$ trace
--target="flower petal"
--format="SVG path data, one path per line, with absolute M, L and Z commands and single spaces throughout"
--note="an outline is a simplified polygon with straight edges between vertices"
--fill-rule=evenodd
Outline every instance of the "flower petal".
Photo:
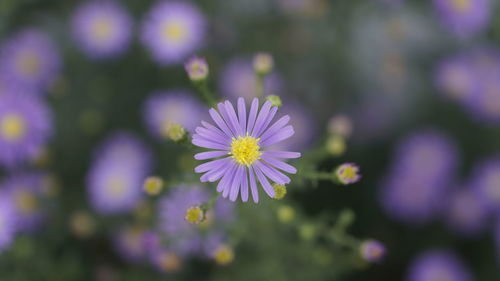
M 243 132 L 246 132 L 246 107 L 244 99 L 240 97 L 238 100 L 238 117 L 240 126 Z
M 266 139 L 274 134 L 288 123 L 290 119 L 289 115 L 286 115 L 282 117 L 277 121 L 270 127 L 266 130 L 258 137 L 262 139 L 262 140 Z
M 269 197 L 273 198 L 275 197 L 275 193 L 274 190 L 265 176 L 258 166 L 253 166 L 255 173 L 256 174 L 259 181 L 264 190 L 268 195 Z
M 226 109 L 227 115 L 228 113 L 229 120 L 232 125 L 236 131 L 235 130 L 236 135 L 240 136 L 244 135 L 240 125 L 234 108 L 232 104 L 228 101 L 227 100 L 224 104 Z
M 195 130 L 196 133 L 205 138 L 211 140 L 224 144 L 226 144 L 230 142 L 230 138 L 229 138 L 226 136 L 220 135 L 216 132 L 203 127 L 197 127 Z
M 198 173 L 202 173 L 206 172 L 210 170 L 213 170 L 218 168 L 226 162 L 229 157 L 221 159 L 219 159 L 207 162 L 199 165 L 195 168 L 195 172 Z
M 228 155 L 228 152 L 226 151 L 206 151 L 208 152 L 203 152 L 195 154 L 194 157 L 197 160 L 203 160 L 215 158 L 223 156 Z
M 252 102 L 249 114 L 248 122 L 246 130 L 247 132 L 251 132 L 254 126 L 257 114 L 259 107 L 259 103 L 257 98 L 254 98 Z
M 243 202 L 247 202 L 248 200 L 248 194 L 249 196 L 248 189 L 248 177 L 247 168 L 245 168 L 243 174 L 242 178 L 241 191 L 241 197 Z
M 267 128 L 273 119 L 278 109 L 277 107 L 272 107 L 266 119 L 259 130 L 254 133 L 255 136 L 257 136 L 261 135 L 263 131 Z
M 290 178 L 277 170 L 274 168 L 262 162 L 258 161 L 254 162 L 258 167 L 264 174 L 267 177 L 273 181 L 278 184 L 286 184 L 290 183 Z
M 219 128 L 230 138 L 234 137 L 233 133 L 231 131 L 228 127 L 225 122 L 219 114 L 215 109 L 211 108 L 209 111 L 209 113 Z
M 272 157 L 286 159 L 290 159 L 299 158 L 301 155 L 301 153 L 297 152 L 278 151 L 277 151 L 264 151 L 263 154 L 264 155 Z
M 259 195 L 258 191 L 254 174 L 253 169 L 251 166 L 248 168 L 249 174 L 249 178 L 251 190 L 251 192 L 254 203 L 258 203 L 259 201 Z
M 262 107 L 257 117 L 254 128 L 252 129 L 251 136 L 255 137 L 256 136 L 255 133 L 256 132 L 260 130 L 268 115 L 272 104 L 268 101 L 266 101 Z
M 226 189 L 228 185 L 230 185 L 231 182 L 233 177 L 236 170 L 236 165 L 229 165 L 229 167 L 228 169 L 222 178 L 217 187 L 217 192 L 221 192 Z
M 231 187 L 229 199 L 234 202 L 237 199 L 239 192 L 243 176 L 243 173 L 245 169 L 245 166 L 241 165 L 239 165 L 237 172 L 235 175 L 235 178 L 233 182 Z
M 289 173 L 294 174 L 297 172 L 296 168 L 282 161 L 276 159 L 265 154 L 264 153 L 261 157 L 262 160 L 275 167 Z
M 229 148 L 230 147 L 221 144 L 210 141 L 200 137 L 196 137 L 196 135 L 193 135 L 192 143 L 197 146 L 205 148 L 221 150 L 228 150 Z
M 289 125 L 280 130 L 275 134 L 273 136 L 269 137 L 265 140 L 261 140 L 260 143 L 261 146 L 269 146 L 289 138 L 290 137 L 294 134 L 293 126 Z

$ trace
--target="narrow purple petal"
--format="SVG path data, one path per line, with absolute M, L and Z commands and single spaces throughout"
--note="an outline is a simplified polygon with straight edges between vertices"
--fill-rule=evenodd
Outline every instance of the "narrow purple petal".
M 257 98 L 254 98 L 252 102 L 249 114 L 247 129 L 246 131 L 249 132 L 251 132 L 254 126 L 257 115 L 257 114 L 259 107 L 259 103 Z
M 195 135 L 193 135 L 193 138 L 192 143 L 197 146 L 205 148 L 221 150 L 227 150 L 228 148 L 228 147 L 221 144 L 216 143 L 202 138 L 195 137 Z
M 294 174 L 297 172 L 296 168 L 286 163 L 269 156 L 268 157 L 266 153 L 264 153 L 261 157 L 262 160 L 275 167 L 289 173 Z
M 230 183 L 236 170 L 236 165 L 230 165 L 229 169 L 227 171 L 222 178 L 217 187 L 217 192 L 221 192 L 226 189 L 226 188 Z
M 244 99 L 240 97 L 238 100 L 238 116 L 240 127 L 241 127 L 243 132 L 246 132 L 246 107 Z
M 265 139 L 273 135 L 279 130 L 285 126 L 289 121 L 290 119 L 289 115 L 286 115 L 282 117 L 270 127 L 266 130 L 259 136 L 261 139 Z
M 259 201 L 259 195 L 256 183 L 255 177 L 253 172 L 253 168 L 250 166 L 248 170 L 249 172 L 249 178 L 251 190 L 252 196 L 254 203 L 258 203 Z
M 289 138 L 290 137 L 294 134 L 293 126 L 289 125 L 288 125 L 277 132 L 277 133 L 270 137 L 265 140 L 261 140 L 260 143 L 261 146 L 269 146 Z
M 257 130 L 254 134 L 256 137 L 261 135 L 263 131 L 267 128 L 273 119 L 278 109 L 277 107 L 272 107 L 265 121 L 258 131 Z
M 203 152 L 195 154 L 194 157 L 197 160 L 203 160 L 215 158 L 228 155 L 228 152 L 226 151 L 206 151 L 208 152 Z
M 256 120 L 255 125 L 251 133 L 251 136 L 255 137 L 256 136 L 255 133 L 256 132 L 260 130 L 268 115 L 272 104 L 268 101 L 266 102 L 265 102 L 260 111 L 258 115 Z
M 287 184 L 290 182 L 290 178 L 285 175 L 277 170 L 262 162 L 258 161 L 254 162 L 258 167 L 264 174 L 266 176 L 273 181 L 278 184 Z
M 234 136 L 231 131 L 227 126 L 223 119 L 222 118 L 216 110 L 212 108 L 212 109 L 209 110 L 209 113 L 214 121 L 225 134 L 230 138 L 234 137 Z
M 192 137 L 192 139 L 202 140 L 203 141 L 207 141 L 221 145 L 227 147 L 228 142 L 216 139 L 217 138 L 212 138 L 208 136 L 197 134 L 193 134 Z
M 301 155 L 301 153 L 297 152 L 278 151 L 277 151 L 264 151 L 263 154 L 264 155 L 277 158 L 286 159 L 290 159 L 299 158 Z
M 249 196 L 248 189 L 248 177 L 247 170 L 245 167 L 242 178 L 241 193 L 241 197 L 243 202 L 247 202 L 248 200 L 248 194 Z
M 237 199 L 240 188 L 244 170 L 245 170 L 245 166 L 241 165 L 239 165 L 237 173 L 235 174 L 235 178 L 232 184 L 230 192 L 230 196 L 229 199 L 234 202 Z
M 215 131 L 202 127 L 197 127 L 195 130 L 196 133 L 205 138 L 216 141 L 220 143 L 227 144 L 229 141 L 230 143 L 230 138 L 224 135 L 221 135 Z
M 258 179 L 264 190 L 268 195 L 269 197 L 274 198 L 275 194 L 274 190 L 271 185 L 258 166 L 253 166 L 255 173 L 256 174 Z
M 229 118 L 230 123 L 232 124 L 236 131 L 236 134 L 240 136 L 241 136 L 244 134 L 240 125 L 234 108 L 232 104 L 228 101 L 227 100 L 224 104 Z
M 214 182 L 221 178 L 231 167 L 232 166 L 230 162 L 228 161 L 226 164 L 222 165 L 219 169 L 207 172 L 205 175 L 207 176 L 206 178 L 208 182 Z
M 224 187 L 222 196 L 224 197 L 222 198 L 227 198 L 233 185 L 234 185 L 237 180 L 237 176 L 238 170 L 239 165 L 233 164 L 232 173 L 231 178 L 229 179 Z
M 216 169 L 218 168 L 226 162 L 228 158 L 223 158 L 225 159 L 219 159 L 211 161 L 201 164 L 195 168 L 195 172 L 198 173 L 202 173 L 206 172 L 210 170 Z
M 237 128 L 235 127 L 234 126 L 232 122 L 230 122 L 230 118 L 225 106 L 225 104 L 221 102 L 217 106 L 220 114 L 230 130 L 235 137 L 239 136 L 238 135 Z
M 203 121 L 201 121 L 202 125 L 207 129 L 211 131 L 215 132 L 224 138 L 226 138 L 230 139 L 230 136 L 227 136 L 225 133 L 215 126 L 207 122 Z

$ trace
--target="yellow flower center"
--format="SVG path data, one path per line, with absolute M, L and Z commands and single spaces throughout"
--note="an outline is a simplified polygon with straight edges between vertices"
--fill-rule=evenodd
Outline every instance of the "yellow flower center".
M 102 41 L 105 40 L 110 37 L 113 32 L 113 26 L 111 22 L 108 18 L 104 17 L 103 17 L 94 21 L 92 25 L 92 32 L 94 36 L 98 41 Z
M 126 182 L 122 179 L 118 177 L 114 178 L 111 178 L 109 182 L 109 188 L 108 188 L 110 195 L 116 198 L 119 198 L 123 196 L 126 190 Z
M 457 11 L 462 13 L 467 11 L 471 8 L 472 4 L 472 1 L 470 0 L 451 0 L 452 4 L 452 5 L 456 10 Z
M 351 166 L 347 166 L 341 170 L 339 174 L 340 178 L 344 179 L 351 180 L 355 179 L 357 176 L 357 170 L 356 168 Z
M 163 186 L 163 182 L 161 178 L 156 177 L 152 176 L 147 178 L 144 183 L 144 187 L 143 187 L 146 193 L 150 195 L 158 195 L 162 190 Z
M 215 252 L 214 255 L 215 262 L 220 265 L 225 265 L 231 263 L 234 259 L 234 254 L 233 250 L 229 247 L 225 245 L 221 245 L 223 246 L 218 247 Z
M 21 191 L 16 194 L 15 199 L 16 205 L 21 212 L 25 214 L 29 214 L 34 212 L 37 208 L 38 204 L 38 202 L 35 196 L 32 192 L 25 191 Z
M 14 141 L 18 140 L 24 136 L 26 129 L 25 123 L 23 119 L 20 115 L 14 114 L 9 114 L 0 119 L 0 134 L 5 140 L 10 141 Z
M 39 73 L 40 69 L 40 61 L 38 56 L 34 53 L 30 51 L 26 51 L 22 53 L 21 53 L 17 59 L 17 63 L 16 65 L 20 72 L 24 74 L 29 76 L 33 76 Z
M 161 135 L 171 140 L 175 141 L 179 141 L 185 136 L 186 132 L 183 126 L 179 124 L 174 123 L 169 120 L 165 120 L 162 124 L 161 129 Z
M 163 38 L 168 41 L 172 41 L 177 42 L 181 41 L 186 37 L 185 26 L 182 22 L 178 21 L 171 21 L 173 22 L 168 22 L 164 24 L 163 29 Z
M 259 159 L 262 154 L 260 151 L 260 147 L 258 143 L 260 139 L 252 137 L 248 135 L 244 137 L 239 136 L 237 139 L 235 138 L 232 139 L 231 148 L 231 153 L 232 157 L 238 164 L 249 166 Z
M 192 224 L 197 224 L 203 221 L 204 219 L 204 211 L 198 206 L 194 206 L 187 209 L 185 217 L 185 220 Z

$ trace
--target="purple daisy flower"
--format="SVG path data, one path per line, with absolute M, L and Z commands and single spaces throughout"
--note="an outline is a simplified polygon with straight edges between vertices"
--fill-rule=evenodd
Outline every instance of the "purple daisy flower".
M 453 253 L 445 250 L 429 250 L 419 255 L 411 264 L 407 274 L 406 281 L 431 281 L 436 280 L 459 281 L 472 281 L 473 278 L 469 270 L 460 258 Z
M 475 169 L 473 173 L 470 186 L 476 191 L 480 199 L 485 206 L 490 210 L 500 210 L 500 156 L 495 156 L 480 163 Z
M 254 70 L 252 61 L 241 58 L 237 58 L 230 61 L 224 68 L 220 77 L 219 86 L 221 93 L 228 98 L 234 98 L 243 97 L 246 102 L 250 102 L 256 96 L 257 92 L 256 75 Z M 274 72 L 268 75 L 267 75 L 264 81 L 264 95 L 279 95 L 282 91 L 282 83 L 281 79 L 277 73 Z
M 382 261 L 385 256 L 386 252 L 386 248 L 384 244 L 379 241 L 371 239 L 364 241 L 363 242 L 360 247 L 360 253 L 362 258 L 367 261 L 376 263 Z
M 14 239 L 16 230 L 16 217 L 14 208 L 12 204 L 10 196 L 2 190 L 0 193 L 0 252 L 8 248 L 12 243 Z
M 450 196 L 445 216 L 446 221 L 451 230 L 461 235 L 472 236 L 481 232 L 487 224 L 489 217 L 489 213 L 485 205 L 477 193 L 470 189 L 461 189 L 456 191 Z
M 145 122 L 146 122 L 151 133 L 160 138 L 164 138 L 168 136 L 169 132 L 169 128 L 173 125 L 182 125 L 185 129 L 191 133 L 193 133 L 200 119 L 204 118 L 205 107 L 197 100 L 192 96 L 190 92 L 179 90 L 173 90 L 175 91 L 161 92 L 154 93 L 145 103 L 143 109 Z
M 245 203 L 248 199 L 250 186 L 253 200 L 257 203 L 259 199 L 256 178 L 270 198 L 274 198 L 275 194 L 274 190 L 267 178 L 278 184 L 286 184 L 290 182 L 290 178 L 277 169 L 293 174 L 298 171 L 292 166 L 279 159 L 300 158 L 300 153 L 292 152 L 265 150 L 260 149 L 271 146 L 290 137 L 294 134 L 293 126 L 286 124 L 291 120 L 287 114 L 271 125 L 278 109 L 277 107 L 273 107 L 271 102 L 266 101 L 259 112 L 259 101 L 256 97 L 252 102 L 248 116 L 244 99 L 239 97 L 237 105 L 238 114 L 229 100 L 218 104 L 218 111 L 212 107 L 209 112 L 217 127 L 202 120 L 202 126 L 196 128 L 196 132 L 193 136 L 192 143 L 197 146 L 214 150 L 196 154 L 194 159 L 203 160 L 218 158 L 195 167 L 195 172 L 204 174 L 201 178 L 202 182 L 214 182 L 221 179 L 216 189 L 225 198 L 229 197 L 231 201 L 235 201 L 241 190 L 241 198 Z
M 144 243 L 144 239 L 148 232 L 141 228 L 137 227 L 126 227 L 121 229 L 114 235 L 113 240 L 116 250 L 122 258 L 130 262 L 139 262 L 146 256 L 147 250 Z
M 490 21 L 491 13 L 491 5 L 490 0 L 434 0 L 434 5 L 444 26 L 445 26 L 457 36 L 465 38 L 471 36 L 487 27 Z
M 44 220 L 45 215 L 42 209 L 42 194 L 44 187 L 44 175 L 41 173 L 27 173 L 25 174 L 17 174 L 6 178 L 2 183 L 2 188 L 8 192 L 13 203 L 16 214 L 16 229 L 20 231 L 33 231 L 39 227 Z
M 162 65 L 168 65 L 182 62 L 195 51 L 200 48 L 203 43 L 205 34 L 205 18 L 195 5 L 183 1 L 160 1 L 152 7 L 143 24 L 141 37 L 143 44 L 147 46 L 155 60 Z
M 47 87 L 52 83 L 59 72 L 61 67 L 61 59 L 58 50 L 47 34 L 35 29 L 27 29 L 15 35 L 4 43 L 0 51 L 0 76 L 3 76 L 4 82 L 8 84 L 8 89 L 16 89 L 21 92 L 36 93 L 44 93 Z
M 46 105 L 42 100 L 34 96 L 16 95 L 4 93 L 0 97 L 0 165 L 10 168 L 17 166 L 38 156 L 42 149 L 47 143 L 52 133 L 52 118 L 51 113 Z
M 181 185 L 174 188 L 168 195 L 161 199 L 159 205 L 160 223 L 159 228 L 165 233 L 173 237 L 178 237 L 184 234 L 193 232 L 194 226 L 185 220 L 186 211 L 191 207 L 200 205 L 208 202 L 210 195 L 208 191 L 196 185 L 190 186 Z
M 109 214 L 120 213 L 128 211 L 135 207 L 139 202 L 143 194 L 142 189 L 143 181 L 151 171 L 151 154 L 148 148 L 138 139 L 134 136 L 126 133 L 120 133 L 112 136 L 107 139 L 102 146 L 98 148 L 95 158 L 87 175 L 87 189 L 91 203 L 95 210 L 103 214 Z
M 115 57 L 123 53 L 129 47 L 132 33 L 132 20 L 128 12 L 119 3 L 112 0 L 106 0 L 102 1 L 91 1 L 85 2 L 78 6 L 74 13 L 72 21 L 72 25 L 74 40 L 78 43 L 78 47 L 91 58 L 102 58 Z
M 446 95 L 455 100 L 463 102 L 469 102 L 477 92 L 479 86 L 478 81 L 477 73 L 474 69 L 473 64 L 467 54 L 458 54 L 447 58 L 440 62 L 435 73 L 437 87 L 445 93 Z
M 402 141 L 399 145 L 387 178 L 383 181 L 380 192 L 382 204 L 388 215 L 403 222 L 424 223 L 436 217 L 442 209 L 442 203 L 449 191 L 449 185 L 454 175 L 458 158 L 456 146 L 448 137 L 436 131 L 428 130 L 415 133 Z

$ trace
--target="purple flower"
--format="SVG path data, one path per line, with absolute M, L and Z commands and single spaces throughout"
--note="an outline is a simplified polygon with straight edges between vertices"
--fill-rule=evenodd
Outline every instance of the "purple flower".
M 9 195 L 13 204 L 16 215 L 16 229 L 20 231 L 32 231 L 39 228 L 44 219 L 45 215 L 42 206 L 42 194 L 44 187 L 44 182 L 45 178 L 43 173 L 25 173 L 23 174 L 17 174 L 7 177 L 2 183 L 1 187 L 8 192 Z
M 449 57 L 440 62 L 435 73 L 437 86 L 441 90 L 448 96 L 453 99 L 462 102 L 470 102 L 474 95 L 477 93 L 479 84 L 477 83 L 478 81 L 477 73 L 474 69 L 474 66 L 469 55 L 460 53 L 461 54 L 456 54 Z
M 27 29 L 16 34 L 11 38 L 6 41 L 0 50 L 0 75 L 10 90 L 15 89 L 20 92 L 25 93 L 44 93 L 48 86 L 54 81 L 60 70 L 61 66 L 61 59 L 58 50 L 47 34 L 36 29 Z
M 495 156 L 486 160 L 485 160 L 476 167 L 473 173 L 470 185 L 477 193 L 479 197 L 482 202 L 488 209 L 492 210 L 496 210 L 500 211 L 500 156 Z
M 469 270 L 462 261 L 462 260 L 453 253 L 445 250 L 429 250 L 419 255 L 411 264 L 407 274 L 406 281 L 431 281 L 436 280 L 459 281 L 472 281 L 473 279 Z
M 105 0 L 103 1 L 87 1 L 78 6 L 74 13 L 72 21 L 73 36 L 80 49 L 90 57 L 95 58 L 102 58 L 115 57 L 123 53 L 127 49 L 130 44 L 132 29 L 132 20 L 129 14 L 119 3 L 112 0 Z
M 234 98 L 243 97 L 246 102 L 250 102 L 257 94 L 257 90 L 256 75 L 253 66 L 252 60 L 240 58 L 237 58 L 230 61 L 224 68 L 220 77 L 219 86 L 221 93 L 228 98 Z M 282 94 L 282 83 L 281 79 L 277 73 L 274 72 L 268 75 L 267 75 L 264 81 L 264 86 L 263 93 L 265 96 L 270 95 Z
M 0 189 L 0 252 L 8 248 L 12 243 L 14 239 L 16 230 L 16 217 L 15 212 L 10 196 Z
M 203 58 L 197 57 L 193 57 L 187 61 L 184 66 L 187 73 L 191 81 L 197 82 L 205 80 L 208 77 L 209 73 L 209 67 L 205 59 Z
M 199 101 L 192 97 L 191 93 L 183 90 L 173 90 L 175 91 L 161 92 L 155 92 L 146 102 L 143 109 L 145 122 L 146 122 L 151 133 L 160 138 L 166 138 L 172 125 L 182 125 L 185 129 L 191 133 L 193 133 L 200 119 L 207 115 L 205 113 L 205 108 Z
M 0 95 L 0 165 L 12 168 L 37 157 L 52 135 L 52 118 L 51 113 L 44 102 L 35 96 L 17 95 L 4 93 Z
M 148 148 L 138 139 L 134 136 L 126 133 L 120 133 L 111 136 L 99 147 L 95 155 L 95 158 L 87 175 L 87 189 L 91 203 L 95 210 L 103 214 L 107 214 L 122 213 L 130 210 L 138 204 L 143 194 L 142 189 L 143 182 L 151 170 L 151 154 Z
M 360 168 L 356 164 L 352 163 L 345 163 L 336 168 L 335 172 L 335 176 L 338 181 L 339 182 L 344 185 L 347 185 L 352 184 L 357 182 L 361 179 L 361 175 L 359 174 Z
M 490 0 L 434 0 L 434 5 L 439 15 L 441 21 L 451 32 L 460 37 L 465 38 L 469 37 L 481 31 L 486 28 L 490 21 L 490 13 L 491 9 Z
M 200 205 L 204 203 L 207 203 L 210 197 L 209 192 L 199 186 L 189 186 L 181 185 L 176 187 L 166 196 L 162 198 L 159 204 L 159 211 L 160 229 L 165 233 L 173 237 L 179 237 L 186 234 L 191 234 L 196 227 L 185 220 L 186 211 L 191 207 Z
M 447 223 L 451 229 L 459 234 L 467 236 L 475 235 L 484 230 L 489 218 L 489 213 L 485 205 L 476 192 L 468 188 L 457 190 L 452 193 L 449 199 L 446 210 L 445 218 Z
M 244 202 L 248 201 L 249 191 L 249 185 L 254 202 L 258 203 L 259 197 L 257 187 L 256 178 L 270 198 L 274 198 L 275 192 L 267 178 L 278 184 L 286 184 L 290 182 L 290 178 L 278 170 L 294 174 L 296 169 L 280 159 L 299 158 L 301 153 L 266 150 L 260 150 L 291 137 L 294 133 L 293 127 L 287 124 L 290 118 L 287 114 L 273 123 L 272 122 L 279 108 L 272 106 L 271 102 L 266 101 L 259 112 L 259 101 L 256 97 L 252 102 L 248 116 L 244 99 L 239 97 L 237 105 L 237 114 L 232 104 L 228 101 L 218 104 L 218 111 L 212 107 L 209 112 L 217 127 L 202 120 L 202 126 L 197 127 L 192 141 L 194 145 L 213 150 L 196 154 L 195 159 L 200 160 L 215 159 L 195 167 L 195 172 L 205 174 L 199 179 L 203 182 L 214 182 L 220 179 L 217 189 L 225 199 L 229 196 L 231 201 L 235 201 L 241 190 L 241 197 Z
M 372 262 L 379 262 L 385 257 L 386 251 L 385 245 L 376 240 L 371 239 L 363 242 L 360 247 L 360 253 L 362 258 L 367 261 Z
M 411 222 L 419 224 L 427 222 L 436 217 L 441 211 L 443 206 L 442 202 L 448 193 L 449 185 L 455 173 L 458 158 L 456 146 L 448 137 L 437 131 L 428 130 L 417 132 L 403 140 L 398 147 L 388 175 L 383 182 L 380 190 L 381 202 L 388 215 L 403 222 Z
M 146 255 L 147 249 L 144 244 L 144 238 L 147 233 L 144 229 L 137 227 L 126 227 L 121 229 L 114 235 L 113 240 L 116 249 L 120 256 L 126 260 L 132 262 L 140 262 Z
M 200 48 L 204 40 L 206 24 L 205 19 L 196 6 L 184 1 L 160 1 L 152 7 L 149 13 L 143 22 L 141 39 L 143 43 L 149 50 L 156 61 L 162 65 L 169 65 L 178 63 L 183 61 L 195 51 Z

